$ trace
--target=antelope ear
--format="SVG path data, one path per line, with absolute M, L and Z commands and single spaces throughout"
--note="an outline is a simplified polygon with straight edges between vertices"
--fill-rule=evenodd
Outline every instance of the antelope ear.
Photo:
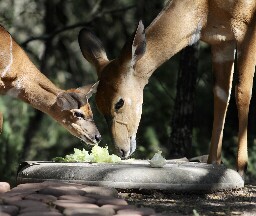
M 98 80 L 96 83 L 84 86 L 77 89 L 78 91 L 84 94 L 85 94 L 86 98 L 89 99 L 93 94 L 97 92 L 97 89 L 99 82 Z
M 121 52 L 120 59 L 122 62 L 123 63 L 130 64 L 131 67 L 135 68 L 137 62 L 144 54 L 146 50 L 146 41 L 144 25 L 143 25 L 142 21 L 139 21 L 139 23 L 135 32 L 134 33 L 132 38 L 126 42 Z
M 60 93 L 57 97 L 57 98 L 56 102 L 59 107 L 61 107 L 62 112 L 64 110 L 78 109 L 82 106 L 88 102 L 86 95 L 82 93 L 78 92 L 74 92 L 70 91 L 71 92 L 65 91 L 67 92 Z
M 69 92 L 64 92 L 59 94 L 58 94 L 56 102 L 59 107 L 60 107 L 62 111 L 65 110 L 70 110 L 76 108 L 78 108 L 78 105 L 77 100 L 76 100 L 71 96 Z
M 100 73 L 102 69 L 109 61 L 106 54 L 105 50 L 100 40 L 87 28 L 83 28 L 79 33 L 78 40 L 81 51 L 85 59 L 95 66 L 96 68 L 98 77 L 100 77 Z

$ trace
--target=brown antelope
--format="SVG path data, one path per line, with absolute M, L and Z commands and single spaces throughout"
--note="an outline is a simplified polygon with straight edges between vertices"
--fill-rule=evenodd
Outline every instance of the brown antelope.
M 252 84 L 256 60 L 256 11 L 256 0 L 173 0 L 169 2 L 144 32 L 144 25 L 140 22 L 132 38 L 126 42 L 119 57 L 113 60 L 109 61 L 101 43 L 91 32 L 86 29 L 81 30 L 79 37 L 79 44 L 84 57 L 96 67 L 99 80 L 99 84 L 96 95 L 96 104 L 105 117 L 111 130 L 114 143 L 123 157 L 127 157 L 136 149 L 136 133 L 141 118 L 143 98 L 143 90 L 153 72 L 163 63 L 185 47 L 201 40 L 211 45 L 212 51 L 213 72 L 215 77 L 214 90 L 214 118 L 211 143 L 208 163 L 221 163 L 221 154 L 223 130 L 227 107 L 229 102 L 235 56 L 235 50 L 237 54 L 238 82 L 236 89 L 236 97 L 239 121 L 237 169 L 242 175 L 246 167 L 248 159 L 247 152 L 247 126 L 249 105 L 251 96 Z
M 93 120 L 93 117 L 88 100 L 97 86 L 97 84 L 90 88 L 88 87 L 84 87 L 76 89 L 72 89 L 65 91 L 58 88 L 38 70 L 18 44 L 14 40 L 10 34 L 2 27 L 0 25 L 0 94 L 9 95 L 22 100 L 31 105 L 35 108 L 49 115 L 68 130 L 72 134 L 88 144 L 95 144 L 99 142 L 101 137 Z M 2 121 L 0 127 L 2 128 Z

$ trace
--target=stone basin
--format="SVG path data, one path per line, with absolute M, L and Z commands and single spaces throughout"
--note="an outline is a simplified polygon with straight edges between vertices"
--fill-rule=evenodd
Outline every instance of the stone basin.
M 223 190 L 237 189 L 244 187 L 244 182 L 240 175 L 234 170 L 227 168 L 223 165 L 217 165 L 195 162 L 189 162 L 186 160 L 167 160 L 167 164 L 162 168 L 152 168 L 147 160 L 133 160 L 135 161 L 123 162 L 118 164 L 100 163 L 59 163 L 47 161 L 26 161 L 21 164 L 17 176 L 17 184 L 41 182 L 48 180 L 61 181 L 65 182 L 80 183 L 88 185 L 112 187 L 118 189 L 141 189 L 152 190 L 152 189 L 169 191 L 170 192 L 211 192 Z

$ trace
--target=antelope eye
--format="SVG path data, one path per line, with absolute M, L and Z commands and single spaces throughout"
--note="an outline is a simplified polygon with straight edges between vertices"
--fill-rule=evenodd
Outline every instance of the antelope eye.
M 120 109 L 122 106 L 123 108 L 124 102 L 124 100 L 122 98 L 120 99 L 119 100 L 115 105 L 115 109 L 116 111 Z
M 83 118 L 84 119 L 85 118 L 84 114 L 80 113 L 82 112 L 75 111 L 74 114 L 75 117 L 79 118 Z

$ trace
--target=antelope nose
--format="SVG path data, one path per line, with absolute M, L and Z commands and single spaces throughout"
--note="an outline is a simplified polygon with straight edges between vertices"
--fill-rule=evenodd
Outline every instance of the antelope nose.
M 101 140 L 101 135 L 100 134 L 96 134 L 95 136 L 95 140 L 98 142 L 102 141 Z
M 130 150 L 128 150 L 128 151 L 123 149 L 119 149 L 119 153 L 118 151 L 120 157 L 123 159 L 125 159 L 129 157 L 130 155 Z

